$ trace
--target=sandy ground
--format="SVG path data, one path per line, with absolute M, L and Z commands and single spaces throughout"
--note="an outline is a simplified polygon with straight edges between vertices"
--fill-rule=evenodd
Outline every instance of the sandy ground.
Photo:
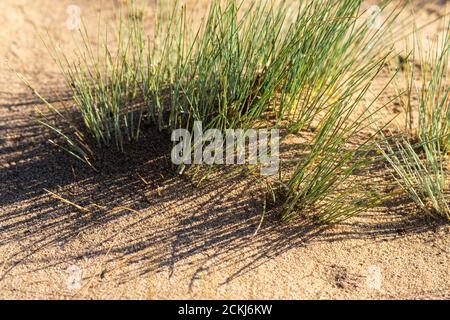
M 57 151 L 47 143 L 48 132 L 33 122 L 34 108 L 39 103 L 1 61 L 0 74 L 0 298 L 39 299 L 81 298 L 94 299 L 174 299 L 178 298 L 271 299 L 295 299 L 450 298 L 450 227 L 422 219 L 409 202 L 391 203 L 330 229 L 321 230 L 308 224 L 287 226 L 268 216 L 258 233 L 254 235 L 260 221 L 261 203 L 252 191 L 256 184 L 236 176 L 230 176 L 198 187 L 171 172 L 155 135 L 149 134 L 140 148 L 129 153 L 135 156 L 106 155 L 99 174 L 91 172 L 65 154 Z M 113 1 L 61 0 L 1 0 L 0 5 L 0 56 L 55 101 L 62 82 L 55 66 L 43 47 L 38 35 L 48 29 L 51 36 L 69 51 L 73 43 L 71 33 L 65 26 L 68 4 L 78 4 L 89 27 L 94 28 L 99 7 L 107 18 L 117 3 Z M 420 18 L 433 19 L 441 13 L 446 1 L 416 1 L 416 8 Z M 52 197 L 46 189 L 88 208 L 90 212 L 82 212 Z M 72 281 L 80 275 L 80 286 Z

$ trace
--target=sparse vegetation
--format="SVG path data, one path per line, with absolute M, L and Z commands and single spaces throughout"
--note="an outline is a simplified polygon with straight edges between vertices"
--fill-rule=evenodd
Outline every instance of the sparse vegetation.
M 385 1 L 380 9 L 383 14 L 382 28 L 374 28 L 368 21 L 361 0 L 302 1 L 295 5 L 274 1 L 237 2 L 237 0 L 212 1 L 207 15 L 199 28 L 193 30 L 185 8 L 176 3 L 172 8 L 168 19 L 156 18 L 154 35 L 145 34 L 143 9 L 131 5 L 127 16 L 121 15 L 115 41 L 111 42 L 111 34 L 99 32 L 98 40 L 101 44 L 97 49 L 91 48 L 88 31 L 84 28 L 80 31 L 81 45 L 73 61 L 51 41 L 46 41 L 49 50 L 58 64 L 73 98 L 75 109 L 60 111 L 42 98 L 50 109 L 69 124 L 66 128 L 47 119 L 44 111 L 40 122 L 57 133 L 63 142 L 62 147 L 78 158 L 90 164 L 95 156 L 93 140 L 97 146 L 125 151 L 125 143 L 138 141 L 145 124 L 167 130 L 181 128 L 192 129 L 195 121 L 201 121 L 205 129 L 251 128 L 259 126 L 285 128 L 287 136 L 300 134 L 314 124 L 314 133 L 304 156 L 294 159 L 294 169 L 282 172 L 277 183 L 277 194 L 284 220 L 291 220 L 306 212 L 311 212 L 323 223 L 334 223 L 350 217 L 378 204 L 383 197 L 361 184 L 356 188 L 356 173 L 367 169 L 374 162 L 373 150 L 377 148 L 376 137 L 382 130 L 374 130 L 374 115 L 385 106 L 379 106 L 378 99 L 385 91 L 389 81 L 373 95 L 372 84 L 391 58 L 391 44 L 385 42 L 385 34 L 395 22 L 403 7 L 383 11 L 390 3 Z M 425 211 L 431 213 L 427 200 L 438 214 L 449 217 L 444 164 L 450 145 L 450 120 L 448 74 L 449 37 L 448 28 L 439 49 L 426 63 L 422 61 L 421 87 L 409 86 L 408 95 L 412 95 L 413 88 L 417 89 L 418 103 L 417 145 L 420 152 L 407 136 L 393 142 L 387 138 L 380 146 L 383 154 L 394 170 L 397 180 L 413 200 Z M 369 133 L 361 139 L 361 132 Z
M 450 133 L 450 102 L 449 98 L 450 88 L 448 63 L 450 59 L 450 24 L 447 24 L 435 45 L 429 48 L 427 53 L 421 43 L 417 41 L 417 53 L 420 58 L 420 72 L 417 78 L 412 62 L 405 70 L 407 82 L 404 101 L 408 101 L 407 110 L 408 127 L 409 131 L 392 137 L 385 137 L 385 142 L 381 147 L 383 153 L 393 170 L 396 180 L 408 195 L 422 210 L 430 215 L 437 215 L 450 220 L 448 169 Z M 415 55 L 416 51 L 410 54 Z

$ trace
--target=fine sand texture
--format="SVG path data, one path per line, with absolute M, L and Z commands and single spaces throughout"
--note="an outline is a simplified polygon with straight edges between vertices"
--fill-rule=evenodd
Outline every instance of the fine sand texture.
M 138 147 L 131 147 L 126 154 L 106 153 L 101 155 L 99 172 L 94 172 L 48 143 L 50 133 L 34 121 L 39 101 L 20 81 L 10 67 L 21 73 L 51 101 L 57 104 L 69 103 L 57 68 L 39 38 L 47 32 L 68 52 L 74 47 L 75 36 L 66 26 L 68 5 L 74 4 L 80 6 L 87 29 L 95 32 L 99 10 L 104 20 L 112 19 L 119 1 L 57 0 L 0 0 L 0 175 L 0 299 L 328 299 L 450 299 L 450 226 L 426 218 L 406 199 L 388 203 L 331 228 L 321 228 L 305 221 L 286 226 L 269 213 L 260 224 L 263 207 L 256 182 L 240 173 L 223 173 L 220 179 L 207 180 L 199 186 L 185 177 L 174 174 L 167 158 L 166 138 L 155 132 L 148 132 Z M 413 1 L 419 21 L 431 21 L 443 13 L 446 1 L 424 1 Z M 430 26 L 429 33 L 437 31 Z

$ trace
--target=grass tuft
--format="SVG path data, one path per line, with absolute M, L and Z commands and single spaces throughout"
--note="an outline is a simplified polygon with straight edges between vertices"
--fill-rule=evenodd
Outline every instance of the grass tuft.
M 408 101 L 407 114 L 409 132 L 391 137 L 384 136 L 384 141 L 380 146 L 384 156 L 393 170 L 396 180 L 406 193 L 423 211 L 432 216 L 439 216 L 447 220 L 450 219 L 448 170 L 450 134 L 450 102 L 449 98 L 450 88 L 449 70 L 450 48 L 450 25 L 449 23 L 437 40 L 435 45 L 430 46 L 428 52 L 424 52 L 422 44 L 417 41 L 417 49 L 420 60 L 420 72 L 418 76 L 414 73 L 414 66 L 409 66 L 405 71 L 407 83 L 404 101 Z M 417 53 L 413 51 L 411 55 L 413 56 Z
M 95 156 L 94 148 L 113 148 L 124 153 L 126 143 L 137 143 L 148 126 L 164 130 L 184 129 L 193 130 L 194 122 L 200 121 L 204 130 L 250 129 L 260 127 L 284 128 L 289 135 L 300 135 L 314 125 L 315 131 L 304 155 L 295 159 L 294 171 L 281 172 L 278 182 L 283 220 L 291 220 L 310 211 L 323 223 L 334 223 L 350 217 L 378 204 L 382 197 L 374 193 L 370 187 L 358 183 L 358 174 L 369 169 L 373 161 L 372 151 L 376 147 L 373 116 L 382 108 L 377 103 L 387 86 L 370 96 L 373 82 L 381 73 L 391 56 L 391 45 L 386 40 L 403 7 L 388 8 L 390 1 L 380 3 L 381 26 L 375 26 L 362 8 L 363 0 L 292 1 L 260 1 L 212 0 L 206 15 L 198 27 L 194 27 L 186 7 L 176 1 L 170 6 L 167 18 L 163 7 L 158 10 L 151 35 L 146 33 L 145 10 L 132 3 L 120 15 L 116 31 L 112 35 L 106 30 L 97 34 L 98 47 L 91 47 L 89 33 L 84 26 L 79 34 L 81 41 L 74 59 L 65 54 L 52 40 L 46 41 L 47 46 L 59 67 L 73 98 L 74 107 L 65 112 L 50 104 L 33 89 L 51 111 L 68 123 L 66 127 L 48 120 L 44 111 L 40 122 L 58 134 L 60 140 L 54 142 L 76 157 L 90 164 Z M 419 97 L 418 137 L 425 151 L 425 159 L 403 140 L 394 144 L 399 153 L 388 143 L 382 152 L 396 172 L 400 183 L 414 199 L 430 198 L 436 211 L 449 213 L 443 196 L 442 155 L 449 147 L 449 119 L 447 75 L 449 49 L 447 32 L 442 51 L 431 60 L 432 70 L 424 68 Z

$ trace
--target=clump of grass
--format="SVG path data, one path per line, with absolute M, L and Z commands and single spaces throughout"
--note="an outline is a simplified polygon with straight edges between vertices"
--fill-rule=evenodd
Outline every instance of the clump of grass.
M 86 131 L 102 146 L 116 145 L 119 150 L 123 150 L 123 141 L 138 139 L 143 117 L 154 122 L 161 128 L 189 128 L 194 121 L 202 121 L 206 128 L 211 127 L 222 129 L 249 126 L 265 112 L 276 105 L 278 119 L 289 118 L 296 130 L 301 129 L 322 110 L 332 90 L 345 80 L 345 71 L 374 55 L 375 49 L 361 49 L 371 41 L 371 46 L 377 46 L 380 36 L 369 35 L 369 28 L 363 23 L 355 27 L 360 16 L 361 0 L 329 1 L 305 1 L 298 5 L 285 5 L 272 1 L 242 2 L 230 0 L 223 4 L 219 1 L 212 1 L 207 15 L 199 29 L 194 31 L 187 25 L 186 9 L 175 4 L 167 21 L 163 22 L 160 16 L 155 22 L 154 39 L 145 36 L 143 24 L 142 13 L 121 15 L 115 41 L 106 32 L 103 39 L 98 33 L 99 48 L 92 48 L 86 28 L 80 30 L 81 44 L 73 61 L 51 41 L 48 46 L 60 68 L 68 86 L 72 91 L 76 112 L 80 114 Z M 293 21 L 287 22 L 288 10 L 296 8 Z M 132 4 L 131 13 L 140 11 Z
M 333 223 L 349 218 L 380 202 L 381 198 L 372 192 L 370 188 L 360 183 L 355 186 L 357 172 L 367 170 L 373 161 L 370 154 L 373 149 L 373 132 L 366 138 L 358 138 L 362 131 L 370 130 L 372 123 L 372 115 L 385 106 L 373 107 L 375 103 L 386 87 L 381 90 L 365 107 L 361 108 L 373 81 L 380 73 L 389 55 L 389 50 L 383 51 L 387 44 L 380 42 L 384 31 L 377 30 L 373 31 L 366 24 L 360 24 L 358 19 L 345 19 L 345 17 L 360 17 L 359 3 L 353 2 L 353 6 L 346 6 L 343 16 L 334 17 L 333 21 L 342 21 L 331 28 L 328 24 L 324 33 L 332 37 L 328 51 L 327 60 L 322 71 L 327 75 L 323 78 L 319 77 L 313 87 L 302 85 L 298 95 L 300 99 L 308 98 L 300 103 L 300 111 L 295 110 L 297 116 L 290 126 L 295 130 L 303 128 L 315 120 L 320 119 L 310 150 L 304 158 L 298 160 L 295 171 L 285 186 L 285 201 L 282 214 L 284 220 L 290 220 L 306 212 L 311 212 L 323 223 Z M 386 30 L 396 18 L 399 11 L 395 10 L 391 15 L 387 16 L 382 30 Z M 340 36 L 333 39 L 333 30 Z M 311 77 L 308 68 L 304 75 Z
M 436 139 L 436 152 L 450 152 L 450 76 L 449 68 L 450 54 L 450 21 L 445 30 L 437 40 L 435 45 L 428 49 L 428 57 L 422 58 L 420 80 L 421 86 L 415 90 L 419 100 L 418 109 L 418 127 L 417 134 L 419 139 L 423 144 Z M 419 49 L 419 53 L 423 50 Z
M 406 69 L 408 84 L 405 93 L 408 103 L 409 134 L 402 134 L 392 137 L 384 137 L 384 142 L 380 146 L 384 156 L 393 170 L 395 179 L 405 192 L 422 210 L 430 215 L 439 216 L 449 220 L 450 216 L 448 181 L 448 170 L 446 166 L 449 160 L 448 156 L 450 137 L 450 102 L 449 97 L 450 89 L 448 64 L 450 56 L 450 23 L 435 45 L 430 46 L 428 54 L 424 56 L 422 46 L 418 42 L 418 47 L 421 69 L 420 76 L 416 79 L 413 67 Z M 417 113 L 417 122 L 412 120 Z M 417 104 L 412 103 L 416 98 Z
M 415 138 L 420 142 L 425 143 L 431 140 L 439 140 L 441 152 L 450 152 L 450 102 L 449 98 L 450 88 L 449 82 L 450 40 L 450 29 L 449 22 L 444 20 L 443 32 L 432 41 L 428 41 L 428 46 L 425 50 L 423 42 L 419 40 L 418 31 L 414 34 L 414 46 L 410 53 L 406 54 L 407 58 L 401 58 L 404 60 L 402 71 L 406 85 L 404 89 L 397 85 L 399 91 L 404 91 L 401 98 L 400 103 L 404 108 L 406 112 L 406 128 L 411 136 Z M 419 72 L 413 63 L 408 64 L 407 61 L 418 61 Z
M 283 211 L 283 220 L 291 220 L 303 212 L 312 212 L 323 223 L 334 223 L 348 218 L 355 215 L 380 202 L 381 197 L 376 195 L 367 184 L 362 183 L 358 179 L 357 172 L 367 172 L 374 160 L 372 155 L 374 132 L 365 137 L 361 137 L 361 133 L 368 130 L 372 125 L 372 116 L 385 106 L 375 108 L 372 104 L 376 99 L 364 110 L 357 110 L 373 78 L 365 79 L 369 73 L 374 77 L 379 74 L 386 60 L 386 56 L 377 62 L 366 65 L 370 68 L 363 73 L 352 74 L 356 82 L 362 81 L 362 88 L 358 85 L 347 87 L 329 107 L 316 129 L 315 137 L 311 143 L 311 149 L 304 159 L 299 159 L 294 173 L 285 187 L 287 195 Z
M 137 141 L 145 123 L 156 126 L 161 130 L 184 128 L 191 131 L 195 121 L 201 121 L 204 129 L 251 128 L 261 124 L 287 128 L 290 133 L 297 134 L 315 122 L 319 123 L 306 157 L 297 160 L 295 171 L 287 183 L 280 181 L 285 198 L 283 217 L 287 220 L 295 218 L 304 210 L 315 211 L 323 223 L 335 222 L 358 213 L 377 201 L 371 192 L 360 194 L 355 199 L 353 190 L 349 187 L 356 171 L 366 168 L 370 162 L 368 155 L 371 138 L 353 144 L 361 132 L 371 126 L 371 116 L 378 110 L 373 106 L 377 96 L 366 106 L 361 107 L 372 82 L 384 66 L 389 53 L 382 39 L 399 14 L 399 8 L 385 15 L 382 29 L 374 29 L 364 18 L 365 12 L 361 10 L 362 0 L 301 1 L 295 5 L 274 1 L 225 1 L 213 0 L 199 29 L 191 30 L 185 7 L 175 3 L 167 20 L 156 18 L 153 38 L 146 37 L 142 15 L 133 4 L 129 10 L 134 13 L 120 19 L 115 46 L 111 45 L 107 33 L 98 49 L 91 48 L 86 29 L 81 30 L 82 45 L 73 62 L 54 45 L 49 45 L 72 93 L 76 112 L 82 120 L 83 127 L 79 128 L 74 124 L 65 130 L 42 119 L 42 123 L 51 128 L 66 142 L 67 149 L 78 158 L 86 160 L 94 155 L 82 131 L 102 147 L 114 147 L 123 152 L 125 141 Z M 52 111 L 62 116 L 58 109 L 46 103 Z M 387 0 L 381 6 L 382 13 L 389 3 Z M 269 114 L 274 120 L 269 122 Z
M 387 138 L 381 146 L 382 153 L 394 172 L 394 176 L 397 182 L 406 193 L 416 204 L 419 208 L 431 216 L 439 216 L 450 220 L 450 211 L 448 195 L 448 184 L 446 181 L 446 174 L 444 166 L 444 159 L 438 147 L 439 141 L 429 141 L 423 145 L 419 144 L 414 144 L 405 137 L 397 137 L 390 141 Z
M 75 54 L 75 58 L 71 59 L 52 41 L 46 42 L 47 47 L 59 67 L 73 98 L 76 114 L 81 117 L 84 128 L 76 131 L 85 131 L 89 136 L 95 140 L 98 146 L 114 146 L 119 150 L 123 150 L 124 141 L 138 140 L 143 113 L 142 106 L 144 102 L 142 93 L 147 74 L 143 72 L 147 69 L 145 64 L 146 52 L 142 22 L 131 14 L 125 18 L 121 13 L 116 34 L 112 36 L 105 30 L 104 39 L 98 30 L 98 40 L 101 44 L 96 50 L 91 46 L 88 32 L 84 26 L 79 33 L 81 43 Z M 43 121 L 48 126 L 59 133 L 61 130 Z M 133 6 L 129 9 L 133 12 L 140 11 Z

